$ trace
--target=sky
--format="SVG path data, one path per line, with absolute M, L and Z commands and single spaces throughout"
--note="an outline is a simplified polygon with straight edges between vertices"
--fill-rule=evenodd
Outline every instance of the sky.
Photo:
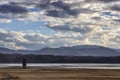
M 25 49 L 34 50 L 41 49 L 47 47 L 53 47 L 51 48 L 62 47 L 72 46 L 83 45 L 95 45 L 107 47 L 111 48 L 120 49 L 120 0 L 0 0 L 0 47 L 2 47 L 19 50 L 17 49 Z

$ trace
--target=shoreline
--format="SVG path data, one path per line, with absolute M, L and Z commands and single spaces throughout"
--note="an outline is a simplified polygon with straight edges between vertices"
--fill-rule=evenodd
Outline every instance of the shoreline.
M 70 69 L 62 68 L 56 68 L 48 67 L 50 68 L 44 67 L 38 67 L 34 68 L 28 67 L 27 69 L 23 69 L 19 67 L 10 67 L 12 68 L 8 68 L 0 69 L 0 80 L 120 80 L 120 70 L 110 69 L 74 69 L 68 68 Z

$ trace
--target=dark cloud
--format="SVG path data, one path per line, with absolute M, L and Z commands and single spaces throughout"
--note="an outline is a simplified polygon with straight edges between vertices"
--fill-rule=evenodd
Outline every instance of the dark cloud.
M 116 20 L 113 20 L 119 22 L 120 24 L 120 19 Z
M 10 4 L 8 5 L 16 5 L 17 3 L 12 1 L 8 3 Z
M 58 17 L 65 18 L 70 16 L 74 16 L 78 15 L 79 11 L 77 10 L 63 11 L 65 10 L 51 10 L 46 12 L 48 13 L 46 14 L 47 16 Z
M 70 15 L 75 16 L 79 14 L 81 12 L 77 9 L 72 9 L 74 10 L 66 10 L 65 12 Z
M 120 0 L 85 0 L 85 2 L 95 2 L 95 3 L 99 1 L 104 2 L 113 2 L 120 1 Z
M 40 4 L 36 6 L 39 7 L 41 9 L 45 9 L 49 8 L 49 5 L 47 4 Z
M 120 1 L 120 0 L 99 0 L 97 1 L 109 2 L 113 2 Z
M 98 0 L 85 0 L 85 2 L 96 2 Z
M 67 14 L 71 15 L 75 15 L 79 14 L 79 10 L 77 9 L 71 9 L 71 4 L 65 3 L 61 1 L 56 1 L 58 2 L 54 2 L 50 4 L 56 8 L 61 9 L 63 9 L 61 10 Z
M 50 4 L 53 6 L 64 10 L 68 10 L 66 11 L 70 10 L 70 4 L 64 3 L 61 1 L 57 1 L 59 2 L 54 2 Z
M 61 17 L 62 18 L 67 16 L 65 12 L 63 11 L 55 10 L 51 10 L 46 12 L 48 13 L 45 15 L 49 16 L 56 17 Z
M 99 20 L 102 18 L 98 17 L 93 17 L 90 19 Z
M 91 30 L 91 29 L 85 26 L 83 27 L 80 26 L 76 27 L 72 27 L 68 24 L 69 25 L 65 24 L 65 25 L 51 26 L 53 27 L 47 26 L 52 29 L 56 30 L 60 31 L 58 30 L 65 32 L 63 31 L 67 32 L 65 31 L 71 31 L 76 32 L 85 33 L 83 34 L 90 32 Z
M 79 12 L 81 13 L 90 14 L 97 12 L 96 11 L 85 8 L 80 8 Z
M 111 7 L 109 8 L 116 11 L 120 11 L 120 5 L 115 5 Z
M 41 2 L 37 7 L 41 9 L 45 9 L 47 13 L 46 15 L 48 16 L 57 17 L 62 17 L 75 16 L 79 14 L 80 13 L 79 9 L 71 9 L 72 5 L 71 7 L 71 4 L 67 3 L 65 3 L 62 1 L 51 2 L 48 0 Z
M 2 4 L 4 5 L 0 5 L 0 13 L 12 13 L 16 14 L 25 13 L 27 12 L 27 9 L 20 6 L 14 5 Z
M 46 11 L 46 15 L 49 16 L 55 17 L 66 18 L 71 16 L 75 16 L 75 17 L 80 13 L 91 13 L 96 12 L 86 8 L 73 8 L 73 7 L 78 5 L 78 3 L 66 3 L 62 1 L 58 1 L 52 2 L 48 1 L 44 1 L 43 3 L 42 1 L 38 7 L 41 9 L 45 9 Z
M 45 9 L 49 8 L 50 4 L 50 0 L 44 0 L 40 1 L 40 3 L 36 6 L 41 9 Z

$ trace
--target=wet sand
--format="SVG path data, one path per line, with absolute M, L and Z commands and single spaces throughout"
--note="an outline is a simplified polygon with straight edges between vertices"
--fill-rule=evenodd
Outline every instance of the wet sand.
M 0 69 L 0 80 L 120 80 L 120 70 L 113 70 L 109 69 L 111 70 L 105 69 L 72 69 L 56 68 L 30 68 L 25 69 L 17 68 L 3 68 L 5 69 Z

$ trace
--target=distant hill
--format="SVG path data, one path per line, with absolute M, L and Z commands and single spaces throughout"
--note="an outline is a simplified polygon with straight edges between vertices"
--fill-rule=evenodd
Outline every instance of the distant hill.
M 77 46 L 69 47 L 53 48 L 45 48 L 35 52 L 41 54 L 42 54 L 46 55 L 44 54 L 55 55 L 64 55 L 69 56 L 67 55 L 76 56 L 119 56 L 120 54 L 120 52 L 117 52 L 116 50 L 108 48 L 105 47 L 92 45 L 93 46 L 89 45 L 85 45 L 81 46 Z
M 0 53 L 9 54 L 16 53 L 16 51 L 11 49 L 5 48 L 0 47 Z
M 53 55 L 68 56 L 120 56 L 120 52 L 113 49 L 108 48 L 100 46 L 92 45 L 82 45 L 80 46 L 67 47 L 53 48 L 45 48 L 38 50 L 13 50 L 5 48 L 0 48 L 0 53 L 9 54 L 17 54 L 15 53 L 20 54 L 32 54 L 47 55 Z
M 120 52 L 120 49 L 116 49 L 117 52 Z

